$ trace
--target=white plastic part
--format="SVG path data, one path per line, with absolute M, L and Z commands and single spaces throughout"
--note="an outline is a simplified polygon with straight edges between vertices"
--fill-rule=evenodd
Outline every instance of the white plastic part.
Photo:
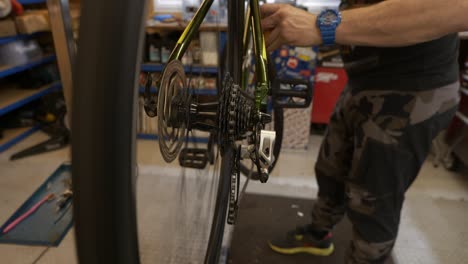
M 268 166 L 272 165 L 274 161 L 273 151 L 276 137 L 276 132 L 274 131 L 261 130 L 260 135 L 259 155 L 264 159 L 266 164 L 264 165 Z

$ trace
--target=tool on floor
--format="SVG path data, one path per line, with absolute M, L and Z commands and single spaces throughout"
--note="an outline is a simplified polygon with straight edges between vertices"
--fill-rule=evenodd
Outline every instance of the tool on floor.
M 3 234 L 7 233 L 14 228 L 24 220 L 38 210 L 40 207 L 42 205 L 48 201 L 55 199 L 55 195 L 53 194 L 49 194 L 43 198 L 33 206 L 27 211 L 19 217 L 10 223 L 2 232 Z
M 2 244 L 55 247 L 59 246 L 73 225 L 73 198 L 66 203 L 62 210 L 57 211 L 58 206 L 57 201 L 61 198 L 61 194 L 68 189 L 73 190 L 72 183 L 72 179 L 71 163 L 67 162 L 62 164 L 44 180 L 32 194 L 18 207 L 18 209 L 9 216 L 4 223 L 0 223 L 0 248 Z M 31 208 L 44 197 L 52 193 L 55 199 L 46 202 L 34 213 L 21 222 L 17 227 L 5 234 L 2 231 L 13 221 L 18 218 Z M 57 222 L 58 216 L 62 217 Z
M 65 123 L 65 116 L 66 112 L 64 100 L 60 94 L 50 95 L 50 98 L 43 98 L 44 104 L 44 109 L 40 110 L 44 113 L 38 114 L 37 120 L 42 126 L 41 130 L 49 135 L 50 139 L 30 147 L 14 154 L 10 157 L 10 160 L 14 160 L 55 150 L 65 147 L 70 143 L 70 132 Z
M 64 204 L 64 208 L 60 209 L 60 210 L 62 213 L 58 216 L 54 222 L 54 225 L 56 225 L 67 213 L 70 208 L 71 208 L 72 202 L 68 203 L 66 203 Z
M 26 157 L 51 151 L 55 150 L 60 149 L 68 145 L 70 141 L 70 134 L 68 129 L 60 129 L 48 134 L 52 137 L 50 139 L 38 144 L 28 148 L 15 154 L 10 157 L 10 160 L 15 160 Z
M 59 199 L 57 202 L 57 212 L 61 212 L 54 222 L 54 225 L 58 223 L 67 213 L 68 209 L 71 207 L 72 203 L 73 191 L 69 188 L 68 188 L 61 194 Z
M 60 196 L 60 197 L 57 202 L 58 211 L 59 211 L 65 207 L 72 199 L 73 193 L 71 189 L 66 189 Z

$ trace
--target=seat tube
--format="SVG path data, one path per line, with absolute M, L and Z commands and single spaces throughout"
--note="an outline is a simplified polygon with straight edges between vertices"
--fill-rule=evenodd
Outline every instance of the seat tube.
M 178 40 L 176 45 L 171 54 L 169 58 L 169 62 L 175 59 L 181 60 L 185 52 L 189 46 L 192 39 L 195 34 L 198 30 L 210 8 L 214 0 L 204 0 L 194 16 L 187 26 Z
M 255 102 L 257 110 L 260 111 L 266 104 L 266 98 L 268 94 L 269 86 L 269 82 L 267 70 L 268 58 L 264 36 L 262 31 L 261 22 L 259 0 L 250 0 L 250 5 L 252 20 L 252 29 L 256 60 L 256 77 L 257 83 L 255 91 Z
M 245 0 L 228 0 L 228 46 L 227 44 L 228 51 L 227 55 L 228 61 L 228 68 L 233 79 L 235 84 L 240 84 L 242 76 L 242 70 L 243 44 L 244 15 L 245 9 Z

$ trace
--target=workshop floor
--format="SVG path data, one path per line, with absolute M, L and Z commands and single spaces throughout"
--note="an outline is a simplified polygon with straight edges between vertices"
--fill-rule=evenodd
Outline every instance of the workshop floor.
M 399 237 L 394 252 L 395 263 L 409 264 L 416 263 L 432 264 L 441 263 L 465 263 L 468 258 L 468 250 L 465 246 L 465 239 L 468 234 L 468 226 L 465 221 L 468 217 L 468 171 L 457 173 L 451 173 L 442 168 L 435 168 L 428 161 L 424 166 L 419 177 L 408 193 L 403 213 Z M 173 219 L 166 214 L 157 214 L 163 210 L 169 208 L 189 208 L 183 216 L 187 219 L 191 219 L 196 227 L 204 220 L 203 210 L 209 209 L 209 204 L 202 208 L 193 208 L 189 202 L 182 205 L 173 204 L 175 199 L 169 199 L 176 189 L 191 187 L 190 193 L 200 193 L 191 203 L 210 195 L 205 186 L 195 172 L 187 171 L 187 183 L 174 179 L 180 175 L 180 169 L 174 166 L 167 166 L 160 159 L 158 147 L 156 141 L 138 141 L 138 160 L 139 168 L 138 193 L 142 258 L 144 263 L 158 263 L 159 256 L 165 245 L 160 240 L 161 232 L 168 232 L 156 224 Z M 12 162 L 7 159 L 12 153 L 45 139 L 45 135 L 37 133 L 0 156 L 0 224 L 6 220 L 62 162 L 69 160 L 68 149 Z M 309 150 L 283 152 L 277 168 L 268 184 L 250 183 L 247 191 L 250 193 L 309 199 L 315 197 L 317 187 L 315 183 L 313 167 L 321 137 L 312 135 Z M 1 263 L 20 264 L 77 263 L 74 248 L 74 234 L 72 229 L 58 248 L 0 245 Z M 193 228 L 188 231 L 192 248 L 182 247 L 178 249 L 180 257 L 170 260 L 174 263 L 193 263 L 197 263 L 202 251 L 196 246 L 203 243 L 205 234 Z M 179 215 L 178 210 L 173 210 L 169 216 Z M 165 199 L 161 194 L 167 195 Z M 308 213 L 304 212 L 306 218 Z

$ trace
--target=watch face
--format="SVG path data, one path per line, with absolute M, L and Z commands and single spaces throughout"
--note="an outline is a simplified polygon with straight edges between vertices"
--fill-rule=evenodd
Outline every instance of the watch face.
M 338 13 L 332 10 L 327 10 L 321 14 L 319 18 L 319 23 L 322 25 L 327 26 L 337 24 L 339 21 Z

